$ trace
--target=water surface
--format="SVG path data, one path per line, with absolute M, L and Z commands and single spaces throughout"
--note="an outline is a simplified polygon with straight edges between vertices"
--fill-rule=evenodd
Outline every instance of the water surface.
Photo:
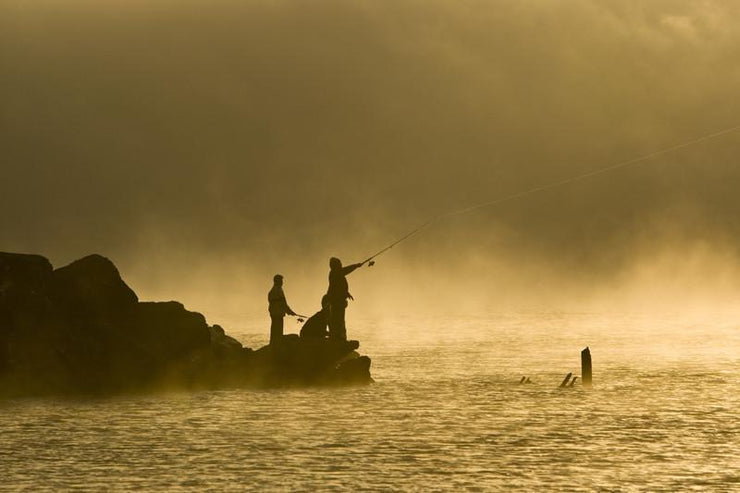
M 508 488 L 582 490 L 740 490 L 740 324 L 704 316 L 700 322 L 680 318 L 598 313 L 530 313 L 442 319 L 350 320 L 350 336 L 362 340 L 362 353 L 372 357 L 375 385 L 360 388 L 275 391 L 237 390 L 93 400 L 22 399 L 0 402 L 0 489 L 58 490 L 67 489 L 104 490 L 313 490 L 318 489 L 491 490 Z M 594 389 L 556 389 L 566 372 L 580 373 L 580 349 L 590 345 L 594 361 Z M 234 332 L 248 347 L 264 344 L 267 334 L 255 321 Z M 522 375 L 530 376 L 533 385 L 516 385 Z

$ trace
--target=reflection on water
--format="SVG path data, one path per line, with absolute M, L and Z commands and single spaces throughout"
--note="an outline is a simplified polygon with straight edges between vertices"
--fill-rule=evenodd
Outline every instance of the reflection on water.
M 580 489 L 740 489 L 740 326 L 718 320 L 698 324 L 682 320 L 591 314 L 539 314 L 425 321 L 411 319 L 385 324 L 362 323 L 364 330 L 349 331 L 363 342 L 362 352 L 372 357 L 375 386 L 334 390 L 248 391 L 243 390 L 85 401 L 19 400 L 0 402 L 0 460 L 1 488 L 60 489 L 226 490 L 255 489 L 493 489 L 502 487 Z M 555 389 L 567 371 L 579 372 L 580 349 L 589 344 L 594 358 L 594 389 Z M 248 345 L 260 345 L 267 334 L 236 333 Z M 522 375 L 530 376 L 534 385 L 515 385 Z

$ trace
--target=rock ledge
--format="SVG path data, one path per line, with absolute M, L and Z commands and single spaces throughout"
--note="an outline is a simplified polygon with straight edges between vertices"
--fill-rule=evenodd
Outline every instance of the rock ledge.
M 109 259 L 99 255 L 90 255 L 56 270 L 43 256 L 0 252 L 0 396 L 95 394 L 155 391 L 169 389 L 205 389 L 246 387 L 275 388 L 320 385 L 370 384 L 370 358 L 357 354 L 358 342 L 302 339 L 296 335 L 285 335 L 280 344 L 253 351 L 231 337 L 218 325 L 209 325 L 202 314 L 188 310 L 179 302 L 140 302 Z

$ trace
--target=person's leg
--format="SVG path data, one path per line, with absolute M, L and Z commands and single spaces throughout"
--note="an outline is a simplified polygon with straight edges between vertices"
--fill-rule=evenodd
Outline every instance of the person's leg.
M 335 320 L 336 326 L 335 334 L 335 338 L 342 340 L 347 340 L 346 330 L 345 317 L 346 305 L 341 305 L 337 307 L 337 315 Z
M 278 342 L 281 338 L 283 334 L 283 316 L 271 316 L 270 343 L 271 344 Z
M 328 326 L 329 338 L 332 339 L 334 338 L 336 322 L 335 324 L 335 315 L 333 307 L 330 310 L 328 318 Z
M 329 339 L 342 339 L 342 335 L 344 327 L 344 306 L 340 303 L 333 303 L 331 306 L 331 311 L 329 314 Z

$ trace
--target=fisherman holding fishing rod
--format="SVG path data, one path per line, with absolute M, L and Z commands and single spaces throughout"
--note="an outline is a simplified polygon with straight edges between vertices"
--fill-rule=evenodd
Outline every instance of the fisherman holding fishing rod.
M 273 285 L 268 294 L 268 302 L 269 306 L 268 310 L 271 318 L 270 339 L 270 346 L 279 342 L 283 335 L 283 328 L 284 326 L 283 319 L 285 315 L 298 316 L 288 305 L 282 288 L 283 284 L 283 276 L 277 273 L 273 278 Z
M 343 266 L 341 260 L 335 257 L 331 257 L 329 263 L 330 267 L 329 278 L 329 285 L 327 293 L 330 305 L 329 328 L 329 339 L 347 340 L 346 334 L 345 313 L 348 301 L 354 299 L 349 291 L 346 276 L 366 263 L 371 262 L 371 258 L 359 263 L 347 266 Z

